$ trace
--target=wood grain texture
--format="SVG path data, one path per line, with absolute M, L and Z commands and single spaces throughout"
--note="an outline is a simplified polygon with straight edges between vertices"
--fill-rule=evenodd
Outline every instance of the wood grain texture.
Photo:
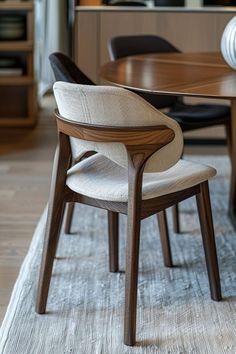
M 236 80 L 235 71 L 228 66 L 223 60 L 220 53 L 215 53 L 179 53 L 138 55 L 124 58 L 105 64 L 101 69 L 101 75 L 107 82 L 136 91 L 177 95 L 201 97 L 227 99 L 235 98 L 236 95 L 235 90 Z
M 93 125 L 78 123 L 68 119 L 61 117 L 56 111 L 58 130 L 70 136 L 78 138 L 84 140 L 98 142 L 119 142 L 129 146 L 155 145 L 160 148 L 160 147 L 169 143 L 174 139 L 175 134 L 173 130 L 163 125 L 152 126 L 132 127 L 116 127 L 97 125 L 93 124 Z

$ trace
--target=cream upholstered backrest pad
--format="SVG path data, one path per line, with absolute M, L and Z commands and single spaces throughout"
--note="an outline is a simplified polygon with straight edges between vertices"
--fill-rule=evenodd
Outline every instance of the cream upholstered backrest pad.
M 177 122 L 163 114 L 137 95 L 127 90 L 120 88 L 108 86 L 94 86 L 73 84 L 64 82 L 56 82 L 53 87 L 55 97 L 60 115 L 73 121 L 90 124 L 113 126 L 117 127 L 122 126 L 140 126 L 165 125 L 171 128 L 175 133 L 174 141 L 163 147 L 148 160 L 145 167 L 145 172 L 159 172 L 167 169 L 176 163 L 179 159 L 182 153 L 183 145 L 183 138 L 181 129 Z M 118 164 L 127 168 L 128 162 L 126 149 L 124 145 L 120 143 L 98 143 L 71 138 L 72 153 L 74 158 L 79 156 L 83 152 L 91 150 L 101 153 Z

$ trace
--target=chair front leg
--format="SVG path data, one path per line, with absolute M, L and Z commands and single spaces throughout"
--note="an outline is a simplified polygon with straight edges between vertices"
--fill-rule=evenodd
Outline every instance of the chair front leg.
M 167 267 L 172 267 L 173 265 L 171 251 L 169 235 L 167 219 L 166 213 L 165 209 L 157 214 L 157 216 L 159 227 L 160 235 L 162 250 L 164 261 L 164 265 Z
M 56 253 L 59 236 L 64 212 L 65 207 L 64 196 L 66 176 L 70 155 L 70 149 L 68 144 L 66 144 L 68 141 L 67 136 L 62 136 L 58 137 L 62 145 L 64 145 L 64 149 L 60 149 L 58 145 L 56 151 L 54 161 L 52 177 L 48 211 L 47 222 L 41 264 L 39 280 L 38 285 L 36 307 L 36 312 L 40 314 L 45 313 L 47 300 L 53 265 L 54 258 Z
M 212 215 L 210 200 L 208 182 L 206 181 L 200 185 L 200 193 L 196 195 L 199 216 L 201 228 L 204 249 L 208 274 L 211 293 L 211 298 L 216 301 L 218 301 L 222 299 L 219 273 L 217 255 Z
M 108 234 L 109 254 L 109 271 L 112 272 L 118 272 L 119 268 L 119 213 L 110 211 L 108 211 Z

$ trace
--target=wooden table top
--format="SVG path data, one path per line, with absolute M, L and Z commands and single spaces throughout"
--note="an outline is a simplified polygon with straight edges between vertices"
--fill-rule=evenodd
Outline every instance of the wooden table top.
M 101 69 L 101 77 L 107 81 L 113 84 L 137 91 L 156 93 L 215 98 L 230 99 L 236 98 L 236 71 L 230 68 L 224 61 L 220 53 L 167 53 L 163 54 L 153 54 L 137 55 L 123 58 L 103 65 Z

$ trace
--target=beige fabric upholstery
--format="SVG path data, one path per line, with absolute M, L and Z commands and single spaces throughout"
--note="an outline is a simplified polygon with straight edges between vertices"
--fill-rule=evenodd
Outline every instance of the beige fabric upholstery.
M 120 88 L 108 86 L 97 86 L 81 85 L 62 82 L 56 82 L 54 85 L 54 92 L 60 114 L 64 117 L 76 121 L 92 124 L 116 126 L 142 126 L 159 125 L 163 124 L 174 130 L 175 134 L 174 140 L 154 154 L 148 161 L 145 168 L 145 172 L 158 172 L 163 171 L 175 164 L 179 159 L 182 153 L 183 145 L 183 139 L 181 130 L 177 122 L 163 114 L 137 95 L 127 90 Z M 77 158 L 84 152 L 90 150 L 96 151 L 101 153 L 121 166 L 127 167 L 127 154 L 124 145 L 119 143 L 94 143 L 71 138 L 71 142 L 73 157 Z
M 72 167 L 68 172 L 67 183 L 68 187 L 74 191 L 93 198 L 111 201 L 128 202 L 128 178 L 127 169 L 120 166 L 100 154 L 96 154 Z M 204 165 L 198 164 L 183 160 L 179 160 L 178 163 L 166 171 L 158 173 L 144 173 L 142 195 L 143 200 L 149 199 L 182 190 L 198 184 L 207 180 L 217 174 L 215 169 Z

